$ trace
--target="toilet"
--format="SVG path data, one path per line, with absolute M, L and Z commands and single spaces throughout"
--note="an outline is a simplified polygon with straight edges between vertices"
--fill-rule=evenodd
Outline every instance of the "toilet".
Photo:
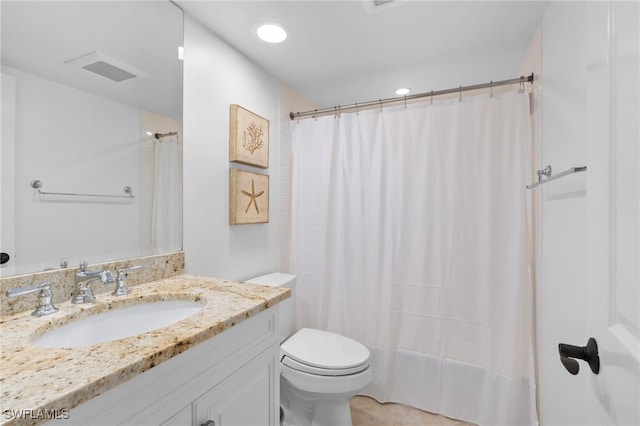
M 281 424 L 295 426 L 352 426 L 349 404 L 349 400 L 368 385 L 372 379 L 372 373 L 369 365 L 370 353 L 364 345 L 350 338 L 326 331 L 308 328 L 304 328 L 291 335 L 294 310 L 296 276 L 282 273 L 271 273 L 246 281 L 251 283 L 291 289 L 291 297 L 280 303 L 280 325 L 277 331 L 281 341 L 280 362 L 281 371 L 280 380 L 281 412 Z

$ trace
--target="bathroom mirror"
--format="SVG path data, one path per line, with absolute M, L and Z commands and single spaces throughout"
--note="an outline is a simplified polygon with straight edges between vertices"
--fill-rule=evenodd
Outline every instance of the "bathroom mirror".
M 0 277 L 74 266 L 82 259 L 94 263 L 180 250 L 182 246 L 182 144 L 182 65 L 183 11 L 170 1 L 1 1 L 2 133 L 0 152 L 1 189 L 0 214 L 0 250 L 3 254 Z

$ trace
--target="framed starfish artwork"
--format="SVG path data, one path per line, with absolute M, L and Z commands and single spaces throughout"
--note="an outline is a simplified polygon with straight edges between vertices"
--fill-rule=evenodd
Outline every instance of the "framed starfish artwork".
M 263 168 L 268 168 L 269 164 L 269 121 L 258 115 L 233 103 L 230 107 L 230 130 L 229 153 L 229 160 Z
M 267 175 L 243 171 L 231 168 L 230 171 L 230 198 L 229 217 L 230 225 L 260 223 L 269 223 L 269 176 Z

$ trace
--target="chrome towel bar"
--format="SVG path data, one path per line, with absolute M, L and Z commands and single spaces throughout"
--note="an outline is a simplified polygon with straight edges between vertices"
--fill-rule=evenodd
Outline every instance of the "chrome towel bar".
M 123 198 L 135 198 L 132 192 L 132 188 L 126 185 L 123 190 L 126 195 L 97 194 L 83 193 L 77 193 L 55 192 L 46 192 L 41 190 L 42 184 L 41 180 L 33 180 L 30 184 L 32 188 L 36 189 L 40 195 L 49 195 L 72 196 L 95 197 Z
M 543 169 L 537 171 L 538 181 L 534 183 L 526 185 L 526 189 L 532 189 L 538 186 L 553 180 L 575 173 L 581 172 L 585 172 L 588 168 L 586 166 L 578 167 L 573 167 L 569 169 L 559 173 L 552 175 L 552 170 L 550 164 Z M 544 179 L 543 176 L 548 176 Z

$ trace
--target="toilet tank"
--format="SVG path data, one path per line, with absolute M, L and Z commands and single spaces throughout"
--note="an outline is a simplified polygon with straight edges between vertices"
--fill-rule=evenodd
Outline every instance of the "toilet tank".
M 294 275 L 282 273 L 271 273 L 247 280 L 248 283 L 287 288 L 291 289 L 291 297 L 279 303 L 280 313 L 280 319 L 277 333 L 280 337 L 281 342 L 285 340 L 291 333 L 293 325 L 293 318 L 295 306 L 294 304 L 295 298 L 295 290 L 296 276 Z

